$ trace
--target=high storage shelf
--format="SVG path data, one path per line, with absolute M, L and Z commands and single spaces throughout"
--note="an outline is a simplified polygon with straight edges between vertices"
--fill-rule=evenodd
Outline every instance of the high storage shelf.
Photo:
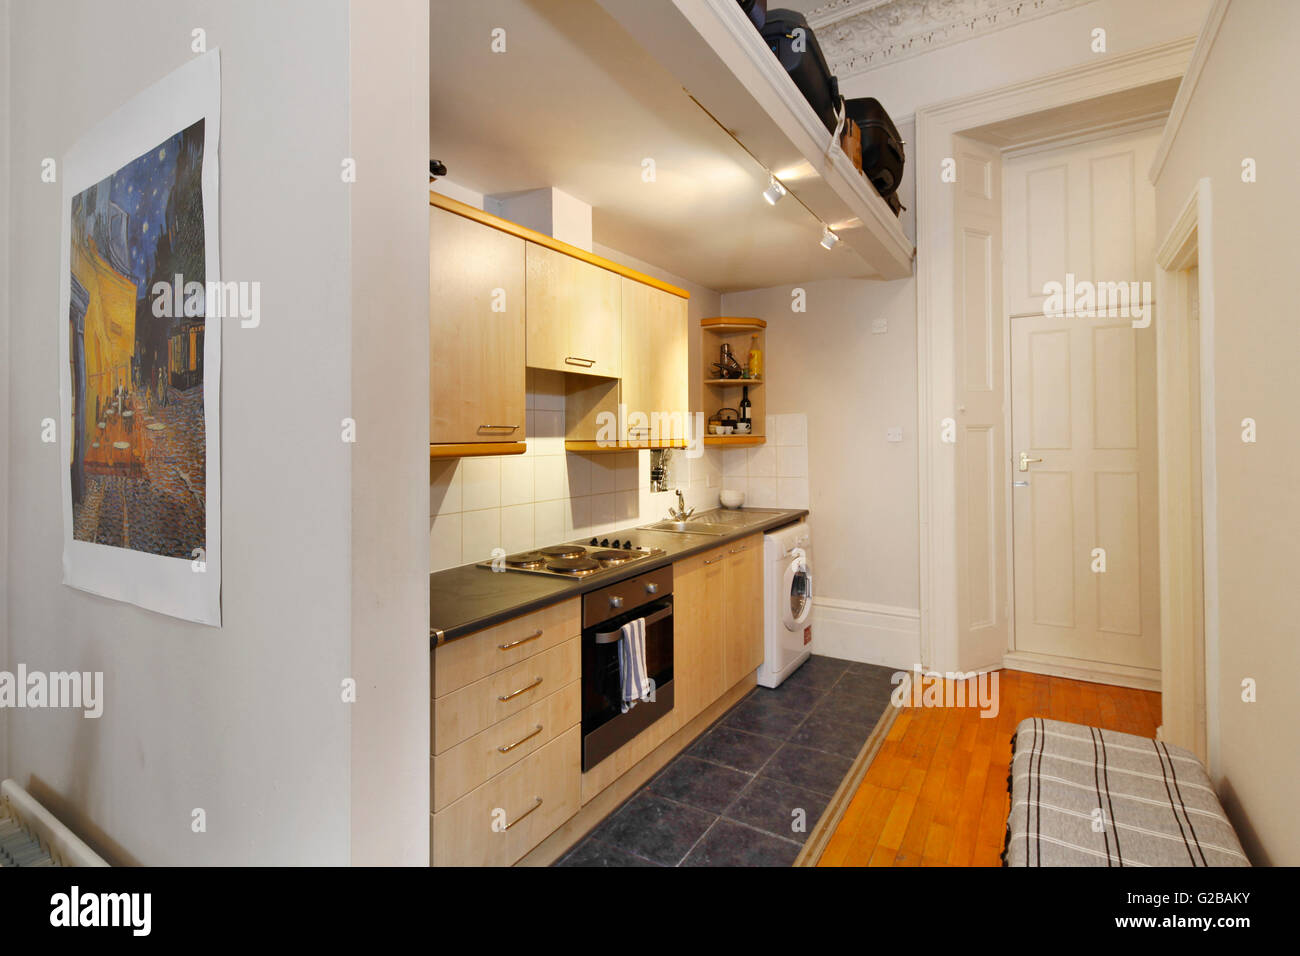
M 767 373 L 767 354 L 765 338 L 766 321 L 758 318 L 721 316 L 701 319 L 702 351 L 704 367 L 702 396 L 706 421 L 722 408 L 739 409 L 745 386 L 749 388 L 753 432 L 745 435 L 705 435 L 704 444 L 708 446 L 751 446 L 765 443 L 765 404 L 763 387 Z M 763 354 L 762 375 L 756 379 L 716 379 L 713 363 L 719 359 L 722 344 L 729 344 L 736 359 L 744 366 L 754 335 Z
M 641 0 L 598 0 L 602 7 L 653 55 L 695 100 L 764 167 L 786 178 L 785 184 L 823 222 L 830 225 L 849 248 L 856 252 L 873 278 L 891 280 L 911 275 L 914 247 L 887 204 L 839 148 L 831 149 L 832 137 L 735 0 L 676 0 L 652 4 Z

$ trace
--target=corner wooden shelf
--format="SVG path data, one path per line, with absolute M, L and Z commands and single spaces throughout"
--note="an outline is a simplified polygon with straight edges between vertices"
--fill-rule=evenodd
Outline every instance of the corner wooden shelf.
M 704 435 L 704 445 L 755 445 L 763 443 L 766 418 L 765 401 L 762 388 L 767 374 L 766 320 L 754 317 L 732 316 L 716 316 L 700 319 L 703 358 L 702 399 L 706 418 L 711 417 L 721 408 L 738 408 L 743 389 L 750 389 L 752 432 L 746 435 Z M 753 379 L 712 377 L 714 371 L 713 364 L 724 344 L 729 345 L 737 361 L 744 363 L 754 336 L 763 355 L 762 377 Z
M 711 435 L 704 438 L 704 445 L 709 446 L 748 446 L 765 444 L 766 438 L 761 435 Z
M 429 455 L 431 459 L 457 458 L 483 456 L 525 454 L 527 445 L 523 442 L 482 442 L 480 443 L 442 443 L 429 445 Z

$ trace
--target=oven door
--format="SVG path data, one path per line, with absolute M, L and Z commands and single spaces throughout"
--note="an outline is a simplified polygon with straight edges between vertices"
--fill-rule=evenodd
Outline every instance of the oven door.
M 582 638 L 582 700 L 583 768 L 584 772 L 614 752 L 672 709 L 674 696 L 673 677 L 673 600 L 669 596 L 583 630 Z M 646 671 L 652 682 L 652 700 L 638 702 L 624 714 L 622 710 L 622 694 L 618 653 L 621 625 L 640 617 L 645 618 Z

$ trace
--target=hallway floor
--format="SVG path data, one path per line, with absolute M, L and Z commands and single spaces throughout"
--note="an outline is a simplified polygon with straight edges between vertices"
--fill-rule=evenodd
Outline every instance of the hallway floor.
M 1161 721 L 1160 693 L 1005 670 L 998 672 L 998 716 L 984 719 L 976 707 L 907 707 L 900 712 L 822 855 L 819 866 L 1000 866 L 1009 803 L 1007 787 L 1013 729 L 1026 717 L 1039 716 L 1152 737 Z

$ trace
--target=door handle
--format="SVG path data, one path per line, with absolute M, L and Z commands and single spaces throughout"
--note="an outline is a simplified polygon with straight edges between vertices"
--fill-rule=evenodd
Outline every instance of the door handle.
M 564 360 L 566 364 L 575 365 L 590 368 L 596 364 L 596 360 L 587 358 L 571 356 L 567 356 Z
M 1019 456 L 1018 469 L 1022 472 L 1028 472 L 1030 463 L 1041 463 L 1044 459 L 1038 458 L 1030 457 L 1027 452 L 1022 451 Z

